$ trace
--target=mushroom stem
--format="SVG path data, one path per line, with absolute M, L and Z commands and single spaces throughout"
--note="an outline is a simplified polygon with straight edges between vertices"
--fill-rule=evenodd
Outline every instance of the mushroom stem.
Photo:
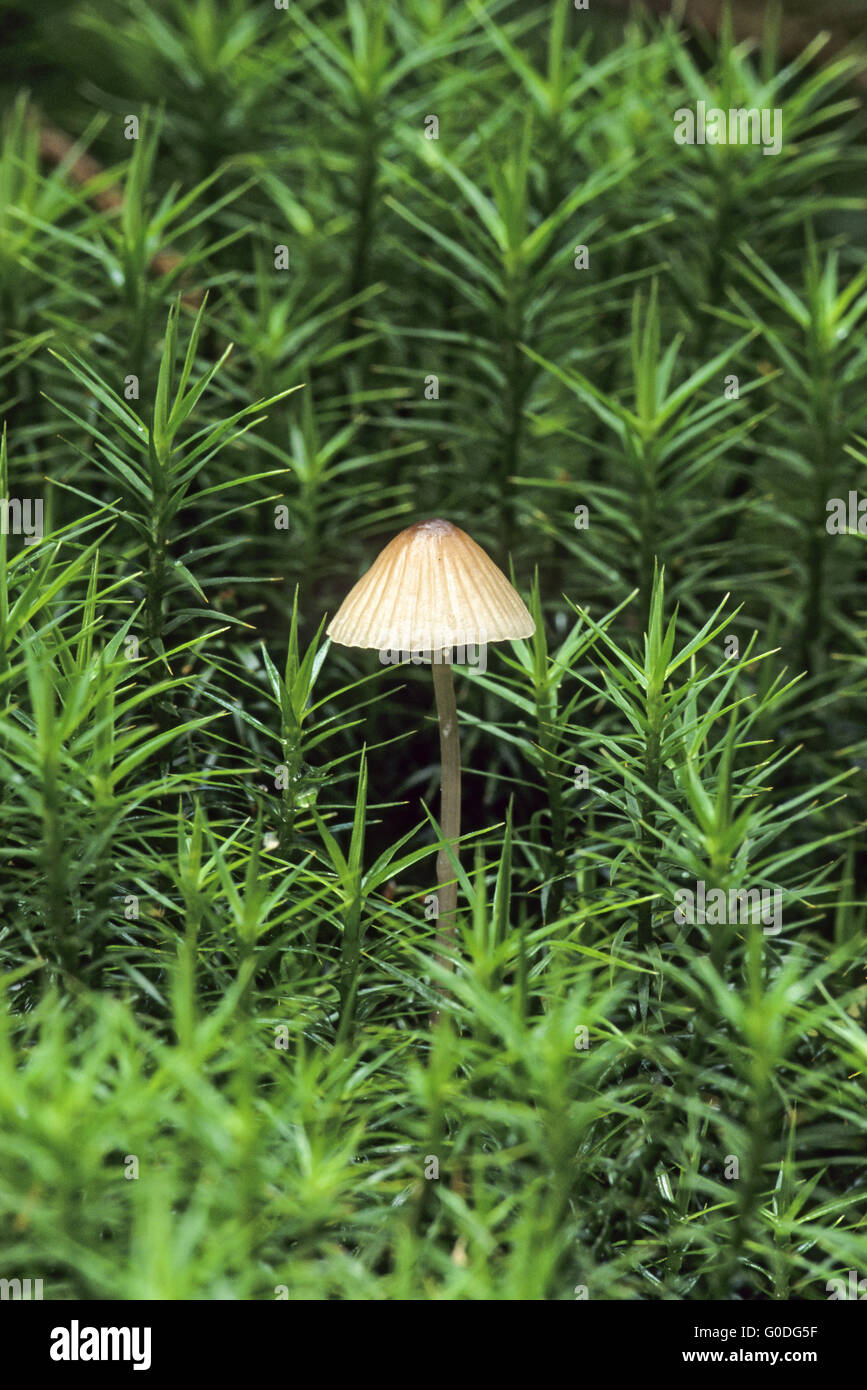
M 443 838 L 452 844 L 453 850 L 457 856 L 460 831 L 460 781 L 461 777 L 459 728 L 451 662 L 443 659 L 443 654 L 435 653 L 432 663 L 435 697 L 439 726 L 441 754 L 441 791 L 440 822 Z M 437 945 L 439 949 L 453 947 L 455 938 L 455 915 L 457 900 L 457 882 L 448 882 L 456 877 L 447 851 L 442 847 L 437 856 L 438 907 L 437 922 Z M 441 964 L 452 963 L 439 956 Z

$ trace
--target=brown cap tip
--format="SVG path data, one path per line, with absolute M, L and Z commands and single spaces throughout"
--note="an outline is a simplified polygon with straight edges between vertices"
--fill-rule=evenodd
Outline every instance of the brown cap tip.
M 414 524 L 395 537 L 351 590 L 326 630 L 329 638 L 344 645 L 410 653 L 529 637 L 536 625 L 522 600 L 500 569 L 471 537 L 448 521 L 437 518 Z

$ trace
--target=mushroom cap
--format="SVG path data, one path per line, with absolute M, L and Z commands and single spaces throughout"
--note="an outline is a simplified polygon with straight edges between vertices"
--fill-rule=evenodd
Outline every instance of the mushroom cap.
M 341 645 L 405 652 L 436 652 L 448 648 L 529 637 L 535 630 L 534 620 L 511 583 L 481 547 L 459 527 L 439 518 L 416 523 L 393 538 L 351 590 L 327 628 L 327 636 Z

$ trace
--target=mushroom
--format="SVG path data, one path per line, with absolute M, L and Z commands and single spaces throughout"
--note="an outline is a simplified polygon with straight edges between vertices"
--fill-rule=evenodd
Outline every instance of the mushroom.
M 443 839 L 452 846 L 456 857 L 460 832 L 460 742 L 451 662 L 467 660 L 467 647 L 476 661 L 488 642 L 531 637 L 536 625 L 526 606 L 505 575 L 471 537 L 450 522 L 437 518 L 412 524 L 392 540 L 351 590 L 326 630 L 331 640 L 346 646 L 378 649 L 383 663 L 411 660 L 431 662 L 441 747 L 441 795 L 440 822 Z M 447 850 L 441 847 L 437 857 L 438 950 L 454 944 L 457 883 Z

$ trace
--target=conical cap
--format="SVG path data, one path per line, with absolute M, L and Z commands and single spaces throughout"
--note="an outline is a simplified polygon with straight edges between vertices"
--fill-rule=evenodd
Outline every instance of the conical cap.
M 528 637 L 536 630 L 532 616 L 506 576 L 471 537 L 448 521 L 435 519 L 417 523 L 395 536 L 352 589 L 327 628 L 328 637 L 343 645 L 411 653 Z

